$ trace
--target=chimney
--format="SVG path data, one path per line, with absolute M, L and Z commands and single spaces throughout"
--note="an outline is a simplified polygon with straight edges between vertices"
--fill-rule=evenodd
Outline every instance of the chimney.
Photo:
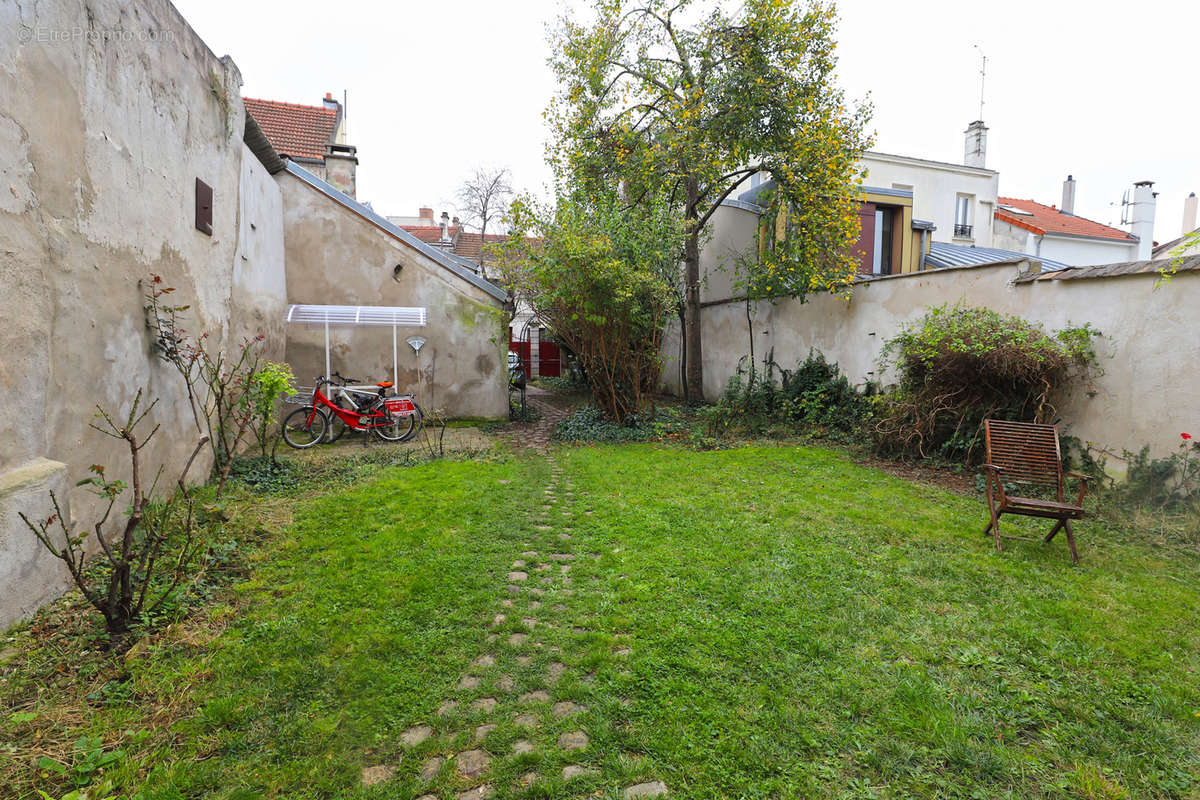
M 1184 207 L 1182 233 L 1185 236 L 1197 229 L 1197 196 L 1195 192 L 1191 192 L 1185 200 Z
M 965 132 L 964 165 L 972 167 L 985 168 L 986 164 L 987 128 L 982 120 L 976 120 L 969 124 Z
M 421 207 L 419 210 L 419 218 L 422 224 L 428 223 L 431 227 L 434 223 L 434 212 L 432 208 L 426 207 Z
M 1076 182 L 1072 175 L 1069 175 L 1063 185 L 1061 212 L 1073 216 L 1076 187 Z
M 1134 192 L 1131 213 L 1131 233 L 1138 238 L 1137 255 L 1137 261 L 1148 260 L 1152 257 L 1156 193 L 1152 191 L 1153 181 L 1139 181 L 1134 184 Z
M 446 243 L 450 243 L 449 226 L 449 216 L 448 212 L 442 212 L 440 224 L 441 230 L 441 242 Z
M 323 106 L 328 109 L 337 109 L 340 104 L 332 96 L 332 94 L 327 92 L 323 100 Z

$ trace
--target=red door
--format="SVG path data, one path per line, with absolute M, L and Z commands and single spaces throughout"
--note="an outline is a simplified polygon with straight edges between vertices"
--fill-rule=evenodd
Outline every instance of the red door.
M 859 262 L 858 273 L 870 275 L 874 270 L 874 248 L 876 204 L 863 201 L 860 205 L 860 234 L 852 252 Z
M 561 375 L 561 355 L 559 346 L 550 337 L 546 329 L 542 328 L 539 332 L 539 358 L 538 371 L 540 376 L 557 377 Z
M 532 378 L 530 359 L 530 344 L 528 341 L 522 342 L 513 339 L 511 329 L 510 336 L 509 350 L 518 354 L 521 363 L 521 367 L 528 378 Z

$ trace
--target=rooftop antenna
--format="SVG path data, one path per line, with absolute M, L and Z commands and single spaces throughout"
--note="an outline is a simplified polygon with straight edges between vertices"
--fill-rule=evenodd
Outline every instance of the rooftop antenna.
M 348 92 L 345 88 L 343 91 L 343 133 L 347 142 L 349 141 L 348 120 Z
M 981 57 L 980 82 L 980 107 L 978 119 L 983 121 L 984 101 L 984 93 L 986 74 L 987 57 L 979 45 L 975 43 L 974 48 L 979 51 Z

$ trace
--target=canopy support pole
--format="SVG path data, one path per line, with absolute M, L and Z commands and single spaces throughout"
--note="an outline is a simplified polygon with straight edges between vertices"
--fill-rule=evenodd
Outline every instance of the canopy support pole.
M 328 313 L 326 311 L 324 325 L 325 349 L 325 375 L 326 379 L 330 379 L 330 345 L 329 328 Z M 332 441 L 333 426 L 330 423 L 325 437 L 327 442 Z M 330 418 L 332 421 L 332 414 Z
M 329 325 L 327 315 L 324 324 L 325 365 L 325 372 L 324 374 L 326 379 L 330 378 L 331 374 L 330 369 L 331 365 L 330 360 L 330 348 Z
M 393 386 L 393 393 L 399 394 L 398 367 L 398 326 L 393 322 L 393 371 L 394 375 Z

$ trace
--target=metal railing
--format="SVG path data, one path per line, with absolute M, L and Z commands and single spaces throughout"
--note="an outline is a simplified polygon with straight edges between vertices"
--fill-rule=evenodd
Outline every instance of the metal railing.
M 954 226 L 954 237 L 972 238 L 973 230 L 973 225 L 965 224 L 956 223 Z

